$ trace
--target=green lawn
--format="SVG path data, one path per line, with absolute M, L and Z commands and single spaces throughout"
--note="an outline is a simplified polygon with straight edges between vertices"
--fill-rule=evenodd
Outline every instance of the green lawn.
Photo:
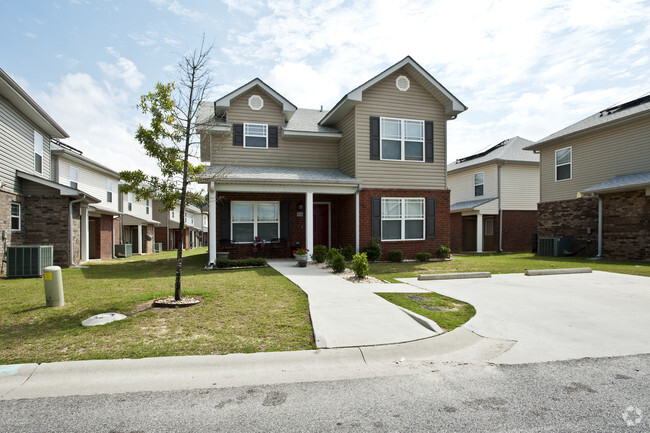
M 646 276 L 650 276 L 650 262 L 617 261 L 607 260 L 592 261 L 582 257 L 545 257 L 537 256 L 531 253 L 523 253 L 519 254 L 481 254 L 453 255 L 451 261 L 439 262 L 433 262 L 371 263 L 370 268 L 370 275 L 391 282 L 397 282 L 396 278 L 403 278 L 416 277 L 420 274 L 488 271 L 494 274 L 507 273 L 522 273 L 529 269 L 545 269 L 583 267 L 589 267 L 595 270 Z
M 202 304 L 188 308 L 170 309 L 150 308 L 151 300 L 173 294 L 175 267 L 175 251 L 90 265 L 87 269 L 63 269 L 65 307 L 46 308 L 43 279 L 22 279 L 0 280 L 0 364 L 96 359 L 135 358 L 164 356 L 238 353 L 311 349 L 315 348 L 306 295 L 296 286 L 271 268 L 223 271 L 203 271 L 206 261 L 205 248 L 199 248 L 185 254 L 183 262 L 183 295 L 202 298 Z M 81 327 L 81 320 L 102 312 L 118 312 L 130 317 L 125 320 L 95 327 Z

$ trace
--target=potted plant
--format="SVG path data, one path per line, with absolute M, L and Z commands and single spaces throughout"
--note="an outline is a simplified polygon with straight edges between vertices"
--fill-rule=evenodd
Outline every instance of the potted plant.
M 293 250 L 293 254 L 297 260 L 300 267 L 306 267 L 308 256 L 308 254 L 309 250 L 303 246 Z

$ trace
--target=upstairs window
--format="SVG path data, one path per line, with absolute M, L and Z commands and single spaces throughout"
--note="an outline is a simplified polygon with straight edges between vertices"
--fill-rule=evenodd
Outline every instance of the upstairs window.
M 34 131 L 34 171 L 40 174 L 44 173 L 43 172 L 43 137 L 36 131 Z
M 145 204 L 145 210 L 147 215 L 148 215 L 150 210 L 149 205 L 149 199 L 146 199 Z
M 268 148 L 268 126 L 265 124 L 254 124 L 244 123 L 244 147 L 251 148 Z
M 572 179 L 572 147 L 560 149 L 555 151 L 555 159 L 556 177 L 556 181 Z
M 113 191 L 113 184 L 111 180 L 109 179 L 107 179 L 106 186 L 106 192 L 107 190 L 106 199 L 107 203 L 112 203 Z
M 174 219 L 175 219 L 175 212 L 173 209 L 171 212 L 171 218 Z
M 133 193 L 128 193 L 127 196 L 127 209 L 128 211 L 132 211 L 133 209 L 133 205 L 134 197 Z
M 421 240 L 425 238 L 425 204 L 423 198 L 382 198 L 381 207 L 381 234 L 382 240 Z
M 11 230 L 14 231 L 20 231 L 21 229 L 21 211 L 20 204 L 18 203 L 11 203 Z
M 380 159 L 385 160 L 412 161 L 424 161 L 424 121 L 387 118 L 380 118 L 380 124 L 381 152 Z
M 71 166 L 70 167 L 70 174 L 69 178 L 70 182 L 70 187 L 75 188 L 73 189 L 78 189 L 79 174 L 78 169 L 78 168 Z
M 474 193 L 476 197 L 483 196 L 484 194 L 484 173 L 482 172 L 474 174 Z

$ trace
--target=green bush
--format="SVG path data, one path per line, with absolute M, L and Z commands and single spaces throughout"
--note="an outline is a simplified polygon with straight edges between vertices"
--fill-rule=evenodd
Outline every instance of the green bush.
M 449 258 L 451 254 L 451 250 L 443 244 L 441 244 L 436 251 L 436 256 L 439 258 Z
M 342 254 L 346 262 L 348 262 L 352 261 L 355 251 L 354 247 L 352 245 L 348 245 L 341 250 L 341 254 Z
M 336 248 L 332 248 L 328 251 L 327 255 L 326 260 L 328 264 L 332 264 L 331 263 L 336 255 L 339 254 L 339 250 Z
M 367 256 L 365 252 L 362 253 L 354 254 L 352 268 L 358 278 L 364 278 L 368 275 L 369 271 L 369 266 Z
M 338 253 L 336 253 L 333 258 L 330 264 L 334 272 L 337 273 L 343 272 L 346 268 L 346 264 L 345 259 L 342 254 Z
M 381 256 L 382 251 L 381 250 L 381 245 L 378 239 L 373 237 L 369 243 L 364 250 L 366 252 L 368 260 L 372 262 L 378 260 Z
M 241 259 L 237 260 L 231 259 L 217 259 L 214 264 L 214 268 L 224 268 L 247 267 L 256 267 L 267 266 L 267 260 L 264 258 L 249 258 L 247 259 Z
M 403 260 L 403 254 L 402 250 L 393 250 L 389 251 L 389 260 L 392 262 L 402 262 Z
M 425 262 L 429 261 L 432 255 L 431 253 L 425 252 L 418 252 L 420 253 L 416 253 L 416 259 L 421 262 Z
M 314 247 L 314 251 L 312 257 L 315 262 L 319 263 L 323 263 L 326 259 L 328 254 L 327 247 L 323 245 L 317 245 L 315 246 Z

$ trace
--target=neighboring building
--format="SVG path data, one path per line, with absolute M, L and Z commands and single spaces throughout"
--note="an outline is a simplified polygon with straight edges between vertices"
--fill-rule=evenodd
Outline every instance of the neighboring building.
M 203 246 L 208 246 L 209 236 L 209 220 L 208 205 L 203 205 L 201 208 L 202 230 L 202 237 L 200 245 Z
M 132 254 L 148 254 L 154 252 L 155 234 L 155 227 L 161 223 L 153 218 L 154 211 L 153 200 L 149 199 L 137 200 L 134 193 L 126 193 L 119 191 L 119 211 L 121 212 L 120 221 L 122 237 L 120 244 L 131 244 Z
M 154 218 L 161 223 L 156 229 L 156 242 L 162 243 L 163 250 L 172 250 L 178 248 L 180 221 L 180 204 L 170 211 L 165 211 L 160 209 L 161 205 L 160 201 L 154 201 Z M 186 204 L 184 220 L 183 241 L 183 249 L 190 249 L 201 245 L 203 237 L 203 228 L 202 230 L 203 219 L 201 210 L 195 206 Z
M 87 233 L 88 207 L 101 201 L 73 186 L 58 184 L 51 179 L 52 158 L 50 144 L 53 138 L 67 138 L 68 134 L 4 71 L 0 69 L 0 229 L 2 236 L 1 261 L 6 262 L 6 247 L 25 245 L 52 245 L 54 249 L 54 265 L 68 266 L 84 260 L 82 244 L 88 241 L 80 234 Z M 7 270 L 3 263 L 2 269 Z
M 263 254 L 288 257 L 295 246 L 304 245 L 312 251 L 314 245 L 339 246 L 353 245 L 358 252 L 374 237 L 381 240 L 384 259 L 390 250 L 399 249 L 410 259 L 419 251 L 434 252 L 440 244 L 450 243 L 449 202 L 446 174 L 446 122 L 467 109 L 461 102 L 409 56 L 345 95 L 330 111 L 300 109 L 259 79 L 255 79 L 212 103 L 203 103 L 200 114 L 201 159 L 209 163 L 202 181 L 209 186 L 210 263 L 215 260 L 217 249 L 227 248 L 234 257 L 260 253 L 259 242 L 270 242 Z
M 532 250 L 532 238 L 537 229 L 537 204 L 539 200 L 539 156 L 522 148 L 534 143 L 520 137 L 515 137 L 503 141 L 487 150 L 458 160 L 447 165 L 448 185 L 451 192 L 451 247 L 453 252 L 466 251 L 500 251 L 519 252 Z
M 648 260 L 650 254 L 650 95 L 644 97 L 605 109 L 541 140 L 527 148 L 540 153 L 540 202 L 538 208 L 538 237 L 571 237 L 573 253 L 611 258 Z

